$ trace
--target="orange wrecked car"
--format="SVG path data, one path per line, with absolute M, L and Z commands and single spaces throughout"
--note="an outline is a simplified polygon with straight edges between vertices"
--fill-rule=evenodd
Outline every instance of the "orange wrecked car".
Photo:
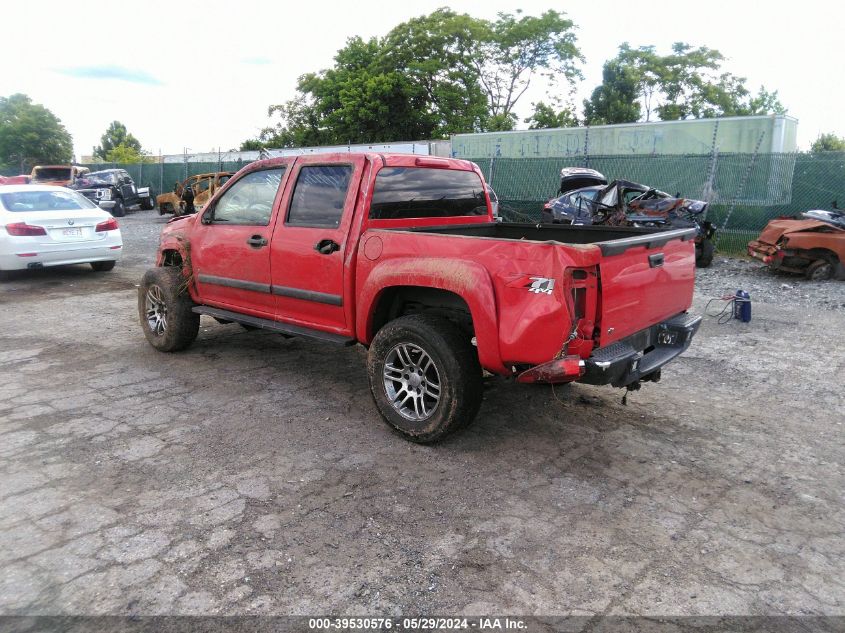
M 793 218 L 780 218 L 771 220 L 761 233 L 758 239 L 748 243 L 748 253 L 753 257 L 761 260 L 773 270 L 804 274 L 809 280 L 845 279 L 845 211 L 836 209 L 831 211 L 821 210 L 812 210 L 801 214 L 803 219 Z

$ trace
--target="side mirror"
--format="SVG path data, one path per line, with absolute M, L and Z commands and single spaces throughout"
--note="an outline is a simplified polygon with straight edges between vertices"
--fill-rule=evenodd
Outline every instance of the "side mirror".
M 97 203 L 99 208 L 103 210 L 111 213 L 116 203 L 115 201 L 111 200 L 101 200 Z

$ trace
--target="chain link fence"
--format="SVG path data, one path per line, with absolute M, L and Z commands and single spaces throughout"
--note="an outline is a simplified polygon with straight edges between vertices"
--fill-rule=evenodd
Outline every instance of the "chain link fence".
M 486 178 L 499 195 L 501 212 L 507 220 L 539 222 L 542 205 L 556 194 L 561 167 L 588 166 L 603 173 L 609 180 L 622 179 L 634 181 L 689 198 L 709 201 L 708 217 L 719 229 L 718 249 L 725 253 L 744 253 L 747 242 L 755 238 L 770 219 L 817 208 L 828 209 L 834 205 L 845 206 L 845 152 L 772 154 L 714 154 L 708 155 L 590 156 L 583 155 L 557 158 L 468 158 L 480 166 Z M 196 174 L 220 171 L 236 172 L 249 162 L 238 161 L 128 164 L 123 166 L 109 163 L 87 165 L 92 171 L 118 167 L 127 170 L 139 186 L 149 186 L 156 194 L 173 189 L 174 184 Z
M 553 158 L 471 158 L 481 169 L 500 199 L 500 212 L 506 220 L 539 222 L 542 205 L 557 194 L 561 168 L 580 166 L 598 170 L 610 180 L 625 179 L 651 186 L 673 195 L 709 201 L 708 217 L 719 229 L 719 251 L 727 253 L 744 253 L 747 242 L 755 238 L 770 219 L 817 208 L 828 209 L 834 205 L 845 206 L 845 152 L 826 153 L 674 155 L 626 156 L 580 156 Z

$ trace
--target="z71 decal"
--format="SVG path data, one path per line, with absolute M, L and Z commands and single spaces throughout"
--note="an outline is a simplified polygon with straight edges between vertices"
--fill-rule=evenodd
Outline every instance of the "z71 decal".
M 524 286 L 531 292 L 537 294 L 544 294 L 551 295 L 555 284 L 555 280 L 551 278 L 537 277 L 529 277 L 533 282 Z

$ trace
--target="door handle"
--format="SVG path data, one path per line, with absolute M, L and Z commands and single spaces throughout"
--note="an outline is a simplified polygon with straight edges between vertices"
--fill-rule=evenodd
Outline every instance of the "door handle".
M 649 264 L 651 268 L 663 266 L 664 262 L 664 253 L 657 253 L 655 254 L 649 255 Z
M 246 243 L 255 248 L 260 248 L 268 244 L 268 240 L 260 235 L 254 235 L 247 239 Z
M 315 246 L 315 250 L 324 255 L 329 255 L 336 251 L 340 250 L 340 245 L 334 241 L 330 239 L 325 239 L 318 242 Z

